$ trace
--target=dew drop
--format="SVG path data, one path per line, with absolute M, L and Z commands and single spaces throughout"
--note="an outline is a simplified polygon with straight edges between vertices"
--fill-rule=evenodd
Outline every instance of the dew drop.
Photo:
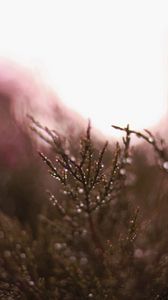
M 155 140 L 151 137 L 149 137 L 148 141 L 149 143 L 153 143 L 154 141 Z
M 144 255 L 143 250 L 139 248 L 138 248 L 136 249 L 135 249 L 134 253 L 134 257 L 137 258 L 142 258 Z
M 126 163 L 129 164 L 133 163 L 132 162 L 132 158 L 131 157 L 127 157 L 126 159 Z
M 76 257 L 74 256 L 70 256 L 70 258 L 69 258 L 71 262 L 76 262 Z
M 80 265 L 85 265 L 89 262 L 88 261 L 87 257 L 82 257 L 80 260 Z
M 60 243 L 56 243 L 55 242 L 54 247 L 56 250 L 61 250 L 62 248 L 62 244 Z
M 83 229 L 82 233 L 82 237 L 85 237 L 87 234 L 87 230 L 85 229 Z
M 83 188 L 79 188 L 78 191 L 81 195 L 84 191 Z
M 71 154 L 70 153 L 70 152 L 67 148 L 65 151 L 66 156 L 67 155 Z
M 20 250 L 21 248 L 21 246 L 18 242 L 16 245 L 16 249 Z
M 21 253 L 20 256 L 23 260 L 24 259 L 26 258 L 26 254 L 25 253 Z
M 11 252 L 9 250 L 5 250 L 4 253 L 4 257 L 8 258 L 11 257 Z
M 126 170 L 122 168 L 121 170 L 120 168 L 120 173 L 121 175 L 125 175 L 126 174 Z
M 74 156 L 72 156 L 71 159 L 71 161 L 75 162 L 74 161 L 76 160 Z
M 163 168 L 168 171 L 168 161 L 165 161 L 163 164 Z

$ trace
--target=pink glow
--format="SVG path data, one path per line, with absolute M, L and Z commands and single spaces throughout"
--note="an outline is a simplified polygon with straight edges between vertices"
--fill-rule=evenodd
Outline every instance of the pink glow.
M 27 114 L 31 114 L 35 119 L 39 121 L 44 125 L 58 130 L 62 134 L 69 132 L 72 134 L 79 131 L 86 123 L 78 114 L 68 109 L 62 104 L 57 95 L 34 74 L 31 71 L 24 68 L 11 62 L 1 61 L 0 64 L 0 129 L 1 127 L 0 136 L 0 161 L 11 167 L 16 166 L 20 160 L 25 157 L 26 153 L 25 149 L 26 143 L 24 132 L 28 123 Z

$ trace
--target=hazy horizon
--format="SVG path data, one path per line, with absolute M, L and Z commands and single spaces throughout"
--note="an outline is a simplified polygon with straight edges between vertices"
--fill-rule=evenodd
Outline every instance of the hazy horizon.
M 124 127 L 128 122 L 133 127 L 139 130 L 159 124 L 160 120 L 166 116 L 167 110 L 168 88 L 168 21 L 167 16 L 168 6 L 167 1 L 119 1 L 62 1 L 17 1 L 11 3 L 10 1 L 1 2 L 0 21 L 0 57 L 1 65 L 8 65 L 8 72 L 10 64 L 29 69 L 28 73 L 32 73 L 37 85 L 43 83 L 52 91 L 53 97 L 59 98 L 66 107 L 75 111 L 85 119 L 91 118 L 94 126 L 104 134 L 112 136 L 111 124 L 118 124 Z M 3 81 L 4 68 L 0 68 L 0 81 Z M 41 93 L 41 105 L 43 105 L 43 97 Z

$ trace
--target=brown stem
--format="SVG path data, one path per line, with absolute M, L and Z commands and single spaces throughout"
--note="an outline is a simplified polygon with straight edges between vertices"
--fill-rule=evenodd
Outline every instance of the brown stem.
M 104 252 L 104 248 L 100 240 L 100 239 L 97 234 L 94 224 L 92 217 L 92 214 L 90 213 L 89 212 L 88 217 L 89 225 L 92 238 L 95 245 L 98 250 L 100 250 L 100 253 L 103 254 Z

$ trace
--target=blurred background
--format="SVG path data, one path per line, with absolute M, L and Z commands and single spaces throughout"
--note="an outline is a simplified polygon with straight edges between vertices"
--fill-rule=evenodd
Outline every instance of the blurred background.
M 49 179 L 37 154 L 37 148 L 42 147 L 29 129 L 30 124 L 27 118 L 27 114 L 31 114 L 35 119 L 48 126 L 54 128 L 64 135 L 71 135 L 75 140 L 86 126 L 87 119 L 90 118 L 98 138 L 104 136 L 112 140 L 119 133 L 111 129 L 111 124 L 123 126 L 129 123 L 132 128 L 139 130 L 146 128 L 161 132 L 167 139 L 167 108 L 168 86 L 168 6 L 167 1 L 135 0 L 103 1 L 91 0 L 79 1 L 75 0 L 69 1 L 64 0 L 60 1 L 51 0 L 37 1 L 30 0 L 0 1 L 0 187 L 0 204 L 2 209 L 12 215 L 16 215 L 23 221 L 31 219 L 34 223 L 33 210 L 37 214 L 45 198 L 44 191 L 50 183 Z M 146 191 L 151 194 L 151 179 L 153 183 L 158 179 L 149 176 L 153 170 L 148 169 L 149 173 L 144 171 L 148 163 L 140 149 L 136 152 L 137 157 L 136 166 L 139 179 L 136 187 L 138 192 L 137 202 L 146 196 Z M 146 178 L 148 182 L 145 186 Z
M 9 80 L 16 80 L 23 84 L 28 94 L 32 92 L 30 82 L 25 84 L 25 78 L 19 77 L 18 72 L 14 73 L 11 69 L 10 64 L 15 64 L 27 68 L 29 73 L 36 79 L 36 84 L 43 82 L 55 92 L 67 107 L 76 111 L 85 118 L 91 118 L 94 125 L 103 133 L 109 135 L 116 133 L 110 129 L 110 124 L 124 125 L 128 123 L 136 129 L 157 125 L 162 118 L 166 116 L 167 109 L 168 83 L 168 21 L 167 17 L 168 7 L 167 1 L 146 0 L 138 1 L 111 0 L 61 1 L 49 0 L 39 1 L 27 0 L 5 1 L 1 0 L 0 5 L 0 57 L 2 65 L 0 69 L 0 83 Z M 51 95 L 45 96 L 41 93 L 31 96 L 34 103 L 40 102 L 40 107 L 51 99 Z

